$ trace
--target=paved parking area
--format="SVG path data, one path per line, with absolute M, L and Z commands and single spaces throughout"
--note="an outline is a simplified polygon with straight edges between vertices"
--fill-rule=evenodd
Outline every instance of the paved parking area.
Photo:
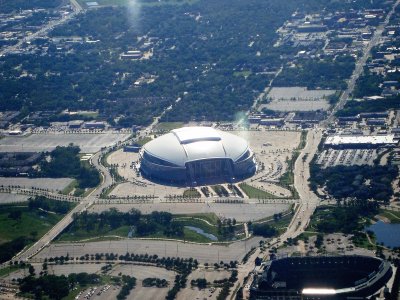
M 246 241 L 241 241 L 232 243 L 226 246 L 221 245 L 196 244 L 171 241 L 153 240 L 129 239 L 114 241 L 89 242 L 85 243 L 58 243 L 52 244 L 45 248 L 34 257 L 41 259 L 65 255 L 66 256 L 68 252 L 70 256 L 81 256 L 87 254 L 105 253 L 124 254 L 127 252 L 138 254 L 156 254 L 160 257 L 169 257 L 195 258 L 201 263 L 214 263 L 221 260 L 227 262 L 236 260 L 240 261 L 244 256 L 253 246 L 257 246 L 262 238 L 254 237 Z
M 0 152 L 35 152 L 50 151 L 54 149 L 58 146 L 66 146 L 71 143 L 80 146 L 82 153 L 91 153 L 99 151 L 103 147 L 110 146 L 130 136 L 129 134 L 113 133 L 85 134 L 74 134 L 52 133 L 50 134 L 33 134 L 26 136 L 7 136 L 0 140 Z
M 0 185 L 7 186 L 19 186 L 23 188 L 37 188 L 48 189 L 57 191 L 61 191 L 71 183 L 74 180 L 70 178 L 36 178 L 14 177 L 0 177 Z
M 29 197 L 30 196 L 14 194 L 6 193 L 0 193 L 0 204 L 14 203 L 23 202 L 27 201 Z
M 324 168 L 331 167 L 339 165 L 351 166 L 352 165 L 373 165 L 373 161 L 377 156 L 377 151 L 373 149 L 352 149 L 340 150 L 329 149 L 322 151 L 317 160 L 317 164 L 319 164 Z

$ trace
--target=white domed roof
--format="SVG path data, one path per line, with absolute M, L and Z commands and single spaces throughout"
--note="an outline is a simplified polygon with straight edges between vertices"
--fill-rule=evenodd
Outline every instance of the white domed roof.
M 146 153 L 163 160 L 171 163 L 177 166 L 184 167 L 186 162 L 204 159 L 219 158 L 230 158 L 234 162 L 240 158 L 249 148 L 246 140 L 238 136 L 209 127 L 184 127 L 182 128 L 173 130 L 169 133 L 159 137 L 145 144 L 143 148 Z

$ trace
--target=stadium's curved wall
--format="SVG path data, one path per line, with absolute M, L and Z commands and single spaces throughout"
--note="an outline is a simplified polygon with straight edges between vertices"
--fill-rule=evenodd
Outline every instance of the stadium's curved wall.
M 376 293 L 388 282 L 392 275 L 392 269 L 390 263 L 374 257 L 360 256 L 353 256 L 303 257 L 292 257 L 275 260 L 266 266 L 262 275 L 255 279 L 250 290 L 251 295 L 250 299 L 280 299 L 284 296 L 288 299 L 363 299 Z
M 246 177 L 251 176 L 256 170 L 256 164 L 254 159 L 254 155 L 246 140 L 238 136 L 209 127 L 183 127 L 185 128 L 176 129 L 145 144 L 141 152 L 141 170 L 144 175 L 151 178 L 169 182 L 175 182 L 188 183 L 192 185 L 200 184 L 207 181 L 220 181 L 231 182 Z

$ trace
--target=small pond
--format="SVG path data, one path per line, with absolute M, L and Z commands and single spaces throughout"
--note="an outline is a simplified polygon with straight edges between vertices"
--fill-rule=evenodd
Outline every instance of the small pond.
M 380 221 L 378 221 L 378 222 L 366 228 L 366 230 L 368 230 L 372 231 L 376 235 L 377 241 L 378 243 L 382 243 L 382 241 L 385 246 L 392 247 L 400 247 L 400 225 L 398 222 L 397 224 L 391 223 L 387 223 Z
M 206 237 L 211 240 L 214 241 L 218 241 L 218 238 L 212 234 L 207 233 L 202 230 L 201 228 L 190 226 L 186 226 L 184 227 L 190 230 L 194 231 L 199 234 Z

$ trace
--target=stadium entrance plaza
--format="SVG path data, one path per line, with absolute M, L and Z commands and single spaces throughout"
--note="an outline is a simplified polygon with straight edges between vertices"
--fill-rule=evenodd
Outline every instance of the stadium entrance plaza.
M 108 199 L 99 204 L 93 206 L 90 211 L 100 212 L 116 206 L 119 211 L 129 211 L 133 206 L 145 213 L 150 213 L 154 211 L 165 211 L 177 214 L 213 213 L 222 218 L 234 218 L 240 222 L 259 220 L 287 210 L 293 201 L 284 199 L 292 197 L 292 192 L 278 184 L 279 177 L 287 170 L 287 160 L 291 158 L 294 150 L 300 143 L 301 132 L 297 131 L 267 130 L 261 127 L 255 130 L 230 131 L 247 140 L 251 149 L 254 151 L 258 166 L 257 173 L 243 182 L 266 191 L 280 199 L 264 201 L 264 205 L 260 199 L 249 199 L 246 195 L 244 199 L 235 196 L 229 196 L 228 199 L 240 199 L 244 203 L 215 203 L 219 198 L 209 186 L 209 190 L 212 194 L 209 198 L 202 194 L 201 198 L 194 200 L 175 199 L 172 197 L 182 197 L 188 187 L 182 186 L 165 185 L 153 182 L 141 176 L 138 171 L 139 163 L 139 153 L 124 152 L 122 148 L 108 155 L 107 162 L 110 166 L 116 167 L 119 175 L 123 177 L 124 181 L 116 185 L 108 195 Z M 152 197 L 150 203 L 140 204 L 132 200 L 126 203 L 127 197 L 131 199 L 135 197 Z M 197 191 L 201 192 L 200 187 L 197 187 Z M 196 200 L 200 203 L 192 203 Z
M 294 150 L 299 145 L 301 132 L 297 131 L 268 131 L 262 128 L 256 130 L 246 131 L 232 131 L 231 133 L 235 134 L 244 138 L 248 141 L 250 148 L 254 151 L 258 166 L 258 170 L 256 174 L 250 178 L 243 180 L 248 184 L 266 191 L 278 197 L 291 197 L 291 192 L 285 188 L 276 184 L 287 168 L 287 160 L 291 158 Z M 117 185 L 109 194 L 109 198 L 120 198 L 136 196 L 155 196 L 159 201 L 163 201 L 166 197 L 173 196 L 183 196 L 184 191 L 189 187 L 170 186 L 152 182 L 138 175 L 139 153 L 125 152 L 121 149 L 110 154 L 107 158 L 108 165 L 117 166 L 118 174 L 123 177 L 125 181 Z M 208 201 L 213 200 L 207 197 Z

